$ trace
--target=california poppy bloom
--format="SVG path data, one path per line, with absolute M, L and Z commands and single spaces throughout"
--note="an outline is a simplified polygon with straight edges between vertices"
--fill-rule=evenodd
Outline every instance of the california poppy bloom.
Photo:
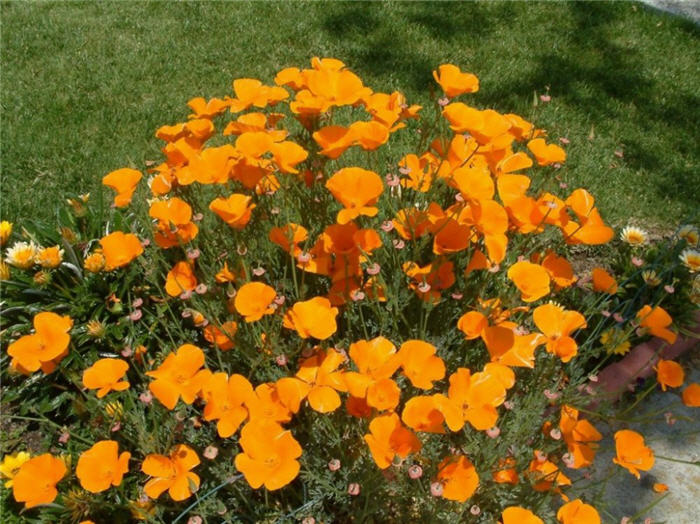
M 578 223 L 572 220 L 558 224 L 565 235 L 565 240 L 567 244 L 579 244 L 596 245 L 605 243 L 612 239 L 614 235 L 613 229 L 605 225 L 595 204 L 594 198 L 584 189 L 577 189 L 566 199 L 565 204 L 567 208 L 574 212 L 579 222 Z
M 378 208 L 374 206 L 383 191 L 383 185 L 380 177 L 374 172 L 357 167 L 349 167 L 337 171 L 326 183 L 326 187 L 345 208 L 338 213 L 337 220 L 338 224 L 345 224 L 361 215 L 373 217 L 377 214 Z
M 640 475 L 639 471 L 648 471 L 654 466 L 654 455 L 651 449 L 645 445 L 643 436 L 636 432 L 631 430 L 621 430 L 614 433 L 617 456 L 613 458 L 613 462 L 627 469 L 628 471 L 639 479 Z
M 229 376 L 222 372 L 218 372 L 211 375 L 207 381 L 203 384 L 202 391 L 206 404 L 204 411 L 204 419 L 208 421 L 217 420 L 217 432 L 221 438 L 228 438 L 235 433 L 242 422 L 248 418 L 248 410 L 245 404 L 254 393 L 253 388 L 249 381 L 241 375 L 235 374 Z
M 536 138 L 529 141 L 527 145 L 528 149 L 532 152 L 540 166 L 545 166 L 557 163 L 563 163 L 566 159 L 566 152 L 560 147 L 554 144 L 547 144 L 543 138 Z
M 188 291 L 193 291 L 197 285 L 197 279 L 194 273 L 191 262 L 185 261 L 180 261 L 169 271 L 166 278 L 165 289 L 168 294 L 169 295 L 174 297 Z
M 434 433 L 445 433 L 443 425 L 445 419 L 443 414 L 440 409 L 440 405 L 433 396 L 422 395 L 413 397 L 407 401 L 402 412 L 401 419 L 407 426 L 416 431 Z
M 665 340 L 670 344 L 675 343 L 678 334 L 666 328 L 671 325 L 672 319 L 668 313 L 661 307 L 657 306 L 653 308 L 646 304 L 637 314 L 641 327 L 646 328 L 653 335 Z
M 337 391 L 345 392 L 347 388 L 343 375 L 343 371 L 338 370 L 339 366 L 344 362 L 345 358 L 342 354 L 332 349 L 318 350 L 316 354 L 302 361 L 294 378 L 285 378 L 278 380 L 278 389 L 284 403 L 283 386 L 284 381 L 300 381 L 304 383 L 301 388 L 294 388 L 299 391 L 307 391 L 303 396 L 308 398 L 309 404 L 314 410 L 323 413 L 333 412 L 342 403 Z
M 109 271 L 122 267 L 128 264 L 137 257 L 143 253 L 143 247 L 139 239 L 134 234 L 117 231 L 106 236 L 99 240 L 105 261 L 104 270 Z
M 575 340 L 570 336 L 572 332 L 587 326 L 585 318 L 579 312 L 565 310 L 560 306 L 549 303 L 538 307 L 533 312 L 533 321 L 538 328 L 547 338 L 547 351 L 560 357 L 563 362 L 568 362 L 576 355 L 578 346 Z
M 122 391 L 129 388 L 129 382 L 122 379 L 129 367 L 128 363 L 124 360 L 111 358 L 104 358 L 97 361 L 83 372 L 82 380 L 85 387 L 89 389 L 98 389 L 96 397 L 101 398 L 111 391 Z
M 251 217 L 252 210 L 257 206 L 251 203 L 252 197 L 241 194 L 234 193 L 227 198 L 219 197 L 211 202 L 209 208 L 230 226 L 236 229 L 242 229 L 247 225 Z
M 142 176 L 140 172 L 134 169 L 128 168 L 123 168 L 111 172 L 102 178 L 102 184 L 113 189 L 117 192 L 114 201 L 115 207 L 125 207 L 130 203 L 134 192 Z
M 447 499 L 463 503 L 473 495 L 479 484 L 479 477 L 474 466 L 466 456 L 462 455 L 448 456 L 438 465 L 438 471 L 437 478 L 443 485 L 443 491 L 442 496 Z
M 700 407 L 700 384 L 696 383 L 692 383 L 683 390 L 682 396 L 682 400 L 685 405 L 691 407 Z
M 241 78 L 233 81 L 233 88 L 236 98 L 230 99 L 229 103 L 231 113 L 238 113 L 252 106 L 260 108 L 264 108 L 270 105 L 275 105 L 279 102 L 289 97 L 289 93 L 284 89 L 280 87 L 263 85 L 260 80 L 248 78 Z
M 615 279 L 607 271 L 602 268 L 597 267 L 592 270 L 593 289 L 597 292 L 604 292 L 613 295 L 617 293 L 618 285 Z
M 433 345 L 423 341 L 417 340 L 409 340 L 402 344 L 398 354 L 404 374 L 408 377 L 414 387 L 427 390 L 433 388 L 433 382 L 442 379 L 445 374 L 445 366 L 443 360 L 435 354 L 437 350 Z
M 285 251 L 296 256 L 301 252 L 299 244 L 307 240 L 308 236 L 308 230 L 299 224 L 289 223 L 282 227 L 274 227 L 270 230 L 269 237 L 270 240 L 281 247 Z
M 8 353 L 12 358 L 12 364 L 27 372 L 34 372 L 41 368 L 47 374 L 55 368 L 55 360 L 60 358 L 67 352 L 71 337 L 69 332 L 73 324 L 72 318 L 65 316 L 60 316 L 51 312 L 41 312 L 34 316 L 33 322 L 35 333 L 24 336 L 9 345 Z
M 67 469 L 63 460 L 47 453 L 30 459 L 22 464 L 14 478 L 12 488 L 15 501 L 25 503 L 25 508 L 31 508 L 36 506 L 53 502 L 58 494 L 56 484 L 67 474 Z
M 261 282 L 249 282 L 240 287 L 234 299 L 234 306 L 237 312 L 243 316 L 246 322 L 251 322 L 259 320 L 262 316 L 274 313 L 274 308 L 270 307 L 277 295 L 275 289 Z
M 210 119 L 224 112 L 229 106 L 229 102 L 218 98 L 213 98 L 208 101 L 202 97 L 198 97 L 188 100 L 187 105 L 195 112 L 188 117 L 190 118 L 203 118 Z
M 457 66 L 450 64 L 443 64 L 438 67 L 438 71 L 433 71 L 433 76 L 435 80 L 442 88 L 447 97 L 452 98 L 462 94 L 478 92 L 479 86 L 479 82 L 477 77 L 470 73 L 463 73 Z
M 204 338 L 213 345 L 222 351 L 228 351 L 234 347 L 234 343 L 233 339 L 238 329 L 238 324 L 233 321 L 227 321 L 219 327 L 212 324 L 206 326 L 203 332 Z
M 264 485 L 267 490 L 277 490 L 292 482 L 298 475 L 300 468 L 298 460 L 302 453 L 302 448 L 289 431 L 284 429 L 278 424 L 269 420 L 253 420 L 243 427 L 239 441 L 243 452 L 236 455 L 234 462 L 236 467 L 243 475 L 252 488 L 257 489 Z
M 397 349 L 392 342 L 382 336 L 369 340 L 360 340 L 351 344 L 349 350 L 350 357 L 357 367 L 359 372 L 345 371 L 344 378 L 351 396 L 360 399 L 365 399 L 368 406 L 373 407 L 381 411 L 395 408 L 399 404 L 400 390 L 398 386 L 391 378 L 401 364 Z
M 127 473 L 129 468 L 128 464 L 131 456 L 130 452 L 123 452 L 119 454 L 117 441 L 105 440 L 96 443 L 88 450 L 81 454 L 77 462 L 76 474 L 82 487 L 92 493 L 98 493 L 107 490 L 111 486 L 120 486 L 124 473 Z
M 604 438 L 601 433 L 587 420 L 579 419 L 579 414 L 578 410 L 570 406 L 564 405 L 561 409 L 561 414 L 559 426 L 563 437 L 573 461 L 568 466 L 574 469 L 590 466 L 593 462 L 598 445 L 596 443 Z
M 299 335 L 303 338 L 313 337 L 319 340 L 325 340 L 334 334 L 337 329 L 336 319 L 338 312 L 338 308 L 332 307 L 328 299 L 321 297 L 315 297 L 305 301 L 298 302 L 284 315 L 283 327 L 296 330 Z
M 569 287 L 574 284 L 577 279 L 574 274 L 573 269 L 569 261 L 565 258 L 557 255 L 553 252 L 550 251 L 544 258 L 541 263 L 558 289 Z
M 539 265 L 525 261 L 515 262 L 508 270 L 507 276 L 514 283 L 521 293 L 521 299 L 526 302 L 533 302 L 549 294 L 550 290 L 550 277 L 546 269 Z
M 254 394 L 247 397 L 245 404 L 248 410 L 250 420 L 264 419 L 279 423 L 285 423 L 290 421 L 293 408 L 298 409 L 298 404 L 295 406 L 286 405 L 284 401 L 289 401 L 290 397 L 288 390 L 281 393 L 277 383 L 264 383 L 259 385 L 254 389 Z M 297 402 L 302 402 L 300 397 Z
M 683 368 L 675 361 L 659 359 L 655 367 L 657 374 L 657 380 L 664 392 L 668 386 L 669 387 L 676 388 L 682 386 L 685 376 Z
M 502 513 L 502 524 L 544 524 L 544 522 L 531 511 L 525 508 L 517 506 L 512 506 L 505 509 Z
M 149 216 L 158 220 L 154 237 L 155 241 L 160 247 L 165 249 L 187 243 L 197 236 L 199 230 L 197 225 L 191 222 L 192 214 L 192 209 L 186 202 L 177 197 L 173 197 L 167 200 L 154 201 L 149 210 Z
M 157 454 L 149 454 L 144 460 L 141 467 L 142 472 L 152 477 L 144 486 L 144 491 L 151 499 L 157 499 L 164 491 L 168 490 L 169 494 L 174 501 L 183 501 L 192 495 L 193 486 L 196 491 L 200 484 L 200 477 L 191 470 L 201 463 L 196 451 L 184 444 L 176 445 L 168 456 Z
M 192 404 L 210 375 L 209 370 L 201 369 L 205 361 L 205 356 L 201 349 L 191 344 L 184 344 L 178 348 L 175 353 L 171 352 L 157 369 L 145 373 L 149 376 L 156 379 L 149 384 L 149 389 L 157 399 L 170 410 L 174 408 L 180 398 L 187 404 Z
M 535 458 L 530 462 L 529 471 L 530 476 L 534 482 L 533 489 L 537 491 L 548 491 L 554 487 L 557 489 L 562 486 L 571 485 L 571 480 L 561 472 L 560 466 L 545 458 L 542 460 L 537 456 L 541 453 L 535 449 Z
M 410 454 L 421 450 L 421 443 L 413 432 L 402 425 L 397 414 L 391 412 L 390 414 L 377 416 L 369 424 L 370 433 L 363 436 L 368 445 L 374 461 L 380 469 L 386 469 L 391 465 L 396 455 L 405 458 Z
M 557 519 L 560 524 L 600 524 L 601 520 L 597 511 L 593 506 L 586 504 L 580 499 L 576 499 L 561 506 L 557 512 Z

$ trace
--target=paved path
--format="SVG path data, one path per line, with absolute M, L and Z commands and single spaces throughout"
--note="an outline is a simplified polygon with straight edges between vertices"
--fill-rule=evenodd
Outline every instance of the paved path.
M 643 3 L 653 7 L 670 13 L 688 18 L 699 24 L 700 24 L 700 0 L 641 0 Z

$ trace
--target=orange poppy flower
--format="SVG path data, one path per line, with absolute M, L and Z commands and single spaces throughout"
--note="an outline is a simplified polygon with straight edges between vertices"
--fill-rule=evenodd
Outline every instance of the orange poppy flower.
M 489 109 L 481 111 L 460 102 L 449 104 L 443 111 L 443 116 L 449 121 L 451 129 L 456 133 L 463 133 L 468 132 L 475 138 L 478 143 L 484 145 L 496 139 L 499 139 L 495 144 L 499 149 L 507 147 L 513 139 L 512 135 L 508 134 L 511 124 L 509 120 L 497 112 Z
M 47 453 L 30 459 L 22 464 L 18 472 L 14 477 L 12 487 L 14 499 L 18 502 L 23 502 L 28 509 L 39 505 L 53 503 L 58 493 L 56 485 L 67 473 L 65 462 L 60 458 L 55 457 Z
M 111 358 L 104 358 L 97 361 L 90 367 L 85 370 L 82 377 L 83 385 L 88 389 L 98 389 L 97 397 L 102 398 L 111 391 L 122 391 L 128 389 L 130 385 L 128 381 L 121 380 L 124 376 L 129 367 L 128 363 L 124 360 Z
M 368 122 L 360 121 L 352 123 L 349 129 L 349 134 L 354 138 L 355 144 L 360 146 L 363 149 L 369 151 L 375 150 L 387 142 L 389 138 L 390 130 L 387 126 L 377 121 L 373 120 Z
M 268 115 L 258 112 L 254 112 L 241 115 L 233 122 L 229 122 L 222 132 L 223 135 L 240 135 L 247 132 L 267 132 L 275 142 L 284 140 L 287 136 L 287 131 L 281 130 L 273 129 L 279 120 L 283 119 L 285 115 L 278 113 L 272 113 Z
M 592 270 L 592 279 L 594 292 L 603 292 L 611 294 L 616 294 L 618 289 L 618 285 L 615 279 L 606 271 L 602 268 L 597 267 Z
M 659 359 L 655 368 L 657 372 L 657 381 L 661 386 L 663 391 L 666 391 L 667 387 L 675 388 L 679 387 L 684 383 L 685 375 L 683 368 L 676 362 L 669 360 L 665 360 Z
M 566 152 L 560 147 L 554 144 L 547 144 L 543 138 L 536 138 L 529 141 L 527 145 L 528 149 L 532 152 L 540 166 L 550 165 L 556 163 L 563 163 L 566 159 Z
M 342 403 L 337 391 L 343 392 L 347 390 L 342 371 L 338 371 L 338 367 L 344 362 L 345 358 L 342 354 L 332 349 L 320 350 L 313 356 L 302 361 L 294 378 L 280 380 L 298 380 L 304 383 L 307 387 L 303 388 L 308 392 L 303 396 L 308 397 L 309 405 L 316 411 L 323 413 L 328 413 L 337 409 Z M 278 389 L 281 395 L 282 389 L 278 383 Z M 282 401 L 288 405 L 283 396 Z
M 369 89 L 364 87 L 361 79 L 353 73 L 347 70 L 329 69 L 324 68 L 322 69 L 306 70 L 306 81 L 308 89 L 312 94 L 320 98 L 325 99 L 326 103 L 330 105 L 340 106 L 354 104 L 359 101 L 365 96 L 371 93 Z
M 122 267 L 128 264 L 137 257 L 143 253 L 143 247 L 140 241 L 134 234 L 118 231 L 110 234 L 100 239 L 99 241 L 105 261 L 104 271 L 110 271 Z
M 462 455 L 456 456 L 447 456 L 438 466 L 437 478 L 443 485 L 443 492 L 442 496 L 447 499 L 463 503 L 472 496 L 479 484 L 479 477 L 474 466 L 466 456 Z
M 530 510 L 517 506 L 512 506 L 505 509 L 502 513 L 502 524 L 544 524 L 543 520 L 538 517 Z
M 378 208 L 374 206 L 383 191 L 383 184 L 381 178 L 374 172 L 357 167 L 348 167 L 338 171 L 326 181 L 326 187 L 332 194 L 345 208 L 338 213 L 337 220 L 338 224 L 345 224 L 361 215 L 373 217 L 377 214 Z
M 557 512 L 557 519 L 560 524 L 600 524 L 601 520 L 597 511 L 593 506 L 586 504 L 580 499 L 576 499 L 561 506 Z
M 559 427 L 570 454 L 573 458 L 573 462 L 569 467 L 576 469 L 590 466 L 593 462 L 597 448 L 596 442 L 602 440 L 603 436 L 588 420 L 579 420 L 579 414 L 578 410 L 570 406 L 564 405 L 561 409 L 561 414 Z
M 450 287 L 455 283 L 456 279 L 453 271 L 454 263 L 440 258 L 434 262 L 422 267 L 413 262 L 405 262 L 402 267 L 403 270 L 412 280 L 409 285 L 423 301 L 437 304 L 441 299 L 441 291 Z M 421 289 L 427 284 L 429 287 L 427 291 Z
M 251 212 L 257 206 L 250 203 L 252 197 L 241 194 L 234 193 L 227 198 L 220 197 L 214 200 L 210 204 L 209 209 L 215 213 L 230 226 L 236 229 L 242 229 L 247 225 L 251 217 Z
M 654 466 L 654 455 L 652 450 L 645 445 L 643 436 L 636 432 L 631 430 L 620 430 L 615 433 L 616 457 L 612 459 L 614 463 L 626 468 L 628 471 L 639 479 L 640 475 L 639 471 L 648 471 Z
M 298 460 L 302 453 L 302 448 L 289 431 L 285 430 L 277 423 L 267 420 L 253 420 L 243 427 L 239 441 L 243 452 L 236 455 L 234 462 L 236 467 L 244 476 L 246 480 L 252 488 L 257 489 L 263 485 L 270 491 L 280 489 L 294 480 L 299 473 L 300 467 Z
M 652 487 L 652 488 L 655 493 L 662 493 L 667 492 L 669 488 L 666 484 L 660 483 L 654 483 Z
M 576 355 L 578 346 L 575 340 L 570 336 L 572 332 L 587 326 L 585 318 L 579 312 L 565 310 L 560 306 L 549 303 L 538 307 L 533 312 L 533 321 L 538 328 L 547 338 L 547 343 L 546 347 L 547 351 L 560 357 L 563 362 L 568 362 Z
M 358 368 L 358 372 L 347 371 L 344 375 L 345 381 L 351 396 L 360 399 L 366 399 L 367 405 L 381 411 L 395 408 L 398 404 L 401 390 L 391 378 L 401 364 L 396 347 L 387 339 L 381 336 L 370 340 L 360 340 L 351 344 L 349 348 L 349 355 Z
M 28 372 L 34 372 L 41 368 L 44 372 L 49 373 L 55 368 L 55 361 L 67 353 L 70 340 L 69 332 L 73 324 L 72 318 L 65 316 L 60 316 L 51 312 L 41 312 L 34 316 L 33 322 L 35 333 L 23 336 L 8 346 L 8 353 L 12 358 L 12 366 Z
M 201 349 L 191 344 L 184 344 L 177 349 L 175 353 L 171 352 L 157 369 L 145 374 L 155 379 L 149 385 L 149 389 L 158 400 L 170 410 L 174 408 L 180 398 L 187 404 L 192 404 L 210 375 L 209 370 L 201 369 L 205 361 L 205 356 Z
M 97 493 L 107 490 L 111 486 L 119 486 L 122 481 L 123 475 L 128 472 L 129 467 L 128 463 L 131 456 L 130 452 L 123 452 L 119 454 L 117 441 L 112 440 L 104 440 L 95 443 L 90 449 L 82 453 L 78 460 L 76 471 L 81 487 L 92 493 Z
M 433 76 L 435 80 L 441 87 L 448 98 L 453 98 L 461 94 L 478 92 L 479 86 L 479 82 L 477 77 L 470 73 L 463 73 L 457 66 L 450 64 L 443 64 L 438 67 L 438 71 L 433 71 Z
M 433 253 L 438 255 L 454 253 L 465 250 L 469 246 L 471 235 L 471 228 L 467 225 L 459 223 L 456 219 L 446 218 L 434 225 Z
M 396 455 L 405 459 L 409 454 L 419 452 L 422 446 L 414 433 L 402 425 L 397 414 L 391 412 L 390 414 L 377 416 L 369 424 L 369 434 L 364 435 L 364 440 L 368 445 L 374 461 L 380 469 L 386 469 L 391 465 Z
M 410 154 L 403 157 L 399 162 L 399 167 L 406 171 L 406 178 L 401 178 L 401 186 L 410 188 L 423 193 L 427 192 L 431 186 L 434 176 L 434 165 L 430 163 L 426 156 L 419 157 L 414 154 Z
M 658 305 L 652 309 L 650 305 L 645 305 L 637 314 L 641 327 L 647 328 L 651 334 L 665 340 L 670 344 L 674 344 L 677 338 L 677 334 L 666 328 L 672 324 L 672 319 L 668 313 Z
M 102 178 L 102 184 L 113 189 L 117 192 L 114 201 L 114 206 L 121 208 L 127 206 L 131 201 L 134 192 L 142 176 L 140 172 L 134 169 L 128 168 L 123 168 L 111 172 Z
M 237 113 L 245 110 L 252 106 L 263 108 L 269 105 L 274 105 L 283 100 L 289 97 L 289 93 L 283 88 L 274 86 L 265 86 L 258 79 L 245 78 L 233 80 L 233 88 L 236 98 L 229 99 L 230 109 L 231 113 Z
M 500 182 L 500 178 L 504 175 L 510 174 L 516 171 L 529 168 L 533 165 L 532 159 L 525 152 L 519 152 L 508 156 L 507 156 L 500 160 L 496 166 L 495 174 Z M 525 190 L 529 187 L 529 176 L 524 178 L 528 178 L 527 184 L 521 194 L 524 194 Z M 517 178 L 510 181 L 517 180 L 521 181 L 523 175 L 515 175 Z M 510 132 L 512 133 L 512 127 Z
M 682 396 L 682 400 L 685 405 L 689 407 L 700 407 L 700 384 L 696 383 L 692 383 L 686 387 L 683 391 Z
M 470 167 L 464 166 L 454 170 L 450 181 L 450 185 L 454 186 L 466 200 L 491 200 L 495 192 L 495 186 L 489 170 L 487 166 L 482 166 Z
M 274 300 L 277 294 L 273 288 L 261 282 L 249 282 L 240 287 L 234 299 L 234 304 L 236 311 L 244 317 L 246 322 L 251 322 L 259 320 L 262 316 L 274 313 L 274 308 L 270 307 Z
M 165 285 L 165 289 L 168 295 L 175 297 L 185 292 L 191 291 L 195 289 L 197 285 L 197 279 L 195 275 L 191 264 L 186 261 L 180 261 L 168 272 Z
M 291 419 L 291 409 L 283 401 L 277 384 L 273 383 L 263 383 L 256 387 L 253 395 L 248 398 L 245 402 L 251 420 L 264 419 L 279 423 L 289 422 Z M 285 401 L 290 398 L 288 391 L 285 391 Z M 298 409 L 298 405 L 293 407 Z
M 577 189 L 565 200 L 565 205 L 574 212 L 580 222 L 578 223 L 572 220 L 560 225 L 565 235 L 565 239 L 568 244 L 578 244 L 580 243 L 592 245 L 602 244 L 607 242 L 615 236 L 613 229 L 605 225 L 597 209 L 594 205 L 594 199 L 585 189 Z
M 537 491 L 549 491 L 554 486 L 558 487 L 571 485 L 571 481 L 567 476 L 563 474 L 558 466 L 549 460 L 540 460 L 538 456 L 540 452 L 535 450 L 535 457 L 531 462 L 529 468 L 530 476 L 535 483 L 532 488 Z
M 500 484 L 506 483 L 516 485 L 519 480 L 519 476 L 515 467 L 516 463 L 512 456 L 504 459 L 500 459 L 498 462 L 498 470 L 494 471 L 492 475 L 493 481 Z
M 224 112 L 229 106 L 229 102 L 225 100 L 214 98 L 207 101 L 204 97 L 197 97 L 191 99 L 187 102 L 187 106 L 191 108 L 194 112 L 193 114 L 189 115 L 189 118 L 196 118 L 198 119 L 203 118 L 210 119 Z
M 526 302 L 533 302 L 545 296 L 550 293 L 550 278 L 547 270 L 540 265 L 525 261 L 515 262 L 508 270 L 507 276 L 514 283 L 521 293 L 521 299 Z
M 212 324 L 206 326 L 203 332 L 205 339 L 222 351 L 228 351 L 234 347 L 234 343 L 233 339 L 238 329 L 238 324 L 234 321 L 227 321 L 219 327 Z
M 208 421 L 217 420 L 217 431 L 220 437 L 227 438 L 233 435 L 238 429 L 240 425 L 248 416 L 248 410 L 244 404 L 254 395 L 253 387 L 243 375 L 234 374 L 229 377 L 223 371 L 211 375 L 201 389 L 206 403 L 204 410 L 204 419 Z
M 192 209 L 186 202 L 176 197 L 166 200 L 154 201 L 149 210 L 149 216 L 158 220 L 154 236 L 155 241 L 159 247 L 166 249 L 172 247 L 185 244 L 195 238 L 199 230 L 197 225 L 191 222 L 192 214 Z
M 412 208 L 403 209 L 397 212 L 396 217 L 392 221 L 397 233 L 405 240 L 413 240 L 419 238 L 425 234 L 427 234 L 432 226 L 427 213 L 418 209 L 411 207 Z
M 321 340 L 325 340 L 331 336 L 336 332 L 337 328 L 336 318 L 338 314 L 338 308 L 332 307 L 328 299 L 321 297 L 314 297 L 306 301 L 297 302 L 285 315 L 283 321 L 283 327 L 296 330 L 300 337 L 305 338 L 311 337 Z
M 313 137 L 316 142 L 321 148 L 320 154 L 332 159 L 336 159 L 355 143 L 356 136 L 354 130 L 347 127 L 333 125 L 331 126 L 326 126 L 313 133 Z
M 440 380 L 445 376 L 445 366 L 443 360 L 435 354 L 437 350 L 435 346 L 426 342 L 418 340 L 410 340 L 403 343 L 399 350 L 398 356 L 404 373 L 409 379 L 414 387 L 427 390 L 433 388 L 433 382 Z
M 223 268 L 215 275 L 215 279 L 217 283 L 222 283 L 233 282 L 237 279 L 235 273 L 231 271 L 228 266 L 226 261 Z
M 407 401 L 402 412 L 401 419 L 407 426 L 414 430 L 419 432 L 440 433 L 445 433 L 443 425 L 445 418 L 441 410 L 441 400 L 447 400 L 443 395 L 438 394 L 433 396 L 417 396 L 413 397 Z M 442 398 L 437 401 L 434 397 Z
M 145 457 L 141 467 L 142 472 L 152 477 L 144 486 L 144 491 L 151 499 L 157 499 L 166 489 L 173 501 L 181 501 L 190 497 L 195 489 L 199 489 L 200 479 L 198 475 L 190 471 L 201 462 L 195 450 L 184 444 L 178 444 L 167 456 L 156 454 L 151 454 Z
M 572 266 L 566 258 L 561 257 L 550 251 L 544 258 L 541 263 L 541 264 L 549 274 L 551 279 L 555 284 L 558 289 L 569 287 L 575 283 L 577 279 L 574 274 Z
M 281 247 L 285 251 L 295 256 L 302 252 L 299 244 L 307 240 L 308 234 L 307 229 L 300 225 L 293 223 L 289 223 L 282 227 L 274 227 L 270 230 L 269 237 L 270 240 Z
M 475 311 L 469 311 L 461 316 L 458 320 L 458 324 L 457 325 L 458 329 L 464 333 L 467 340 L 472 340 L 481 336 L 483 331 L 489 326 L 488 319 L 482 312 Z

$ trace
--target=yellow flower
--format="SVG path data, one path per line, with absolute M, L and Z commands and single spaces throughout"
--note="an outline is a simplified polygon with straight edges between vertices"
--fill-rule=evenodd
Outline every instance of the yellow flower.
M 33 279 L 36 284 L 40 286 L 47 285 L 51 280 L 51 276 L 49 272 L 43 270 L 39 270 L 34 274 Z
M 678 233 L 678 237 L 686 241 L 688 245 L 692 246 L 696 246 L 700 240 L 700 235 L 697 228 L 691 225 L 684 225 L 680 227 Z
M 652 287 L 658 286 L 661 282 L 661 280 L 658 276 L 655 271 L 651 270 L 647 270 L 642 272 L 642 278 L 646 284 Z
M 5 244 L 11 235 L 13 224 L 7 221 L 2 221 L 0 224 L 0 246 Z
M 62 262 L 64 253 L 62 249 L 58 246 L 51 247 L 45 248 L 38 252 L 36 258 L 36 262 L 40 265 L 45 268 L 55 268 L 59 266 Z
M 25 269 L 29 268 L 34 265 L 38 252 L 38 248 L 33 242 L 16 242 L 12 247 L 7 250 L 6 257 L 7 263 L 18 268 Z
M 625 355 L 630 349 L 631 344 L 625 337 L 625 331 L 615 327 L 607 330 L 601 334 L 600 342 L 606 349 L 609 354 Z
M 625 242 L 633 246 L 637 246 L 645 244 L 648 240 L 648 236 L 647 232 L 639 228 L 631 226 L 627 226 L 622 230 L 621 235 L 621 239 Z
M 680 254 L 680 258 L 684 265 L 686 265 L 693 274 L 699 270 L 700 270 L 700 251 L 692 249 L 686 249 Z
M 13 479 L 19 470 L 20 466 L 30 459 L 31 455 L 27 452 L 21 451 L 12 456 L 13 455 L 6 455 L 0 465 L 0 475 L 5 478 L 9 479 L 4 484 L 6 488 L 11 488 L 13 484 Z
M 114 419 L 118 420 L 122 418 L 124 410 L 122 404 L 117 401 L 113 401 L 106 404 L 104 408 L 107 415 Z
M 5 261 L 0 260 L 0 280 L 9 280 L 10 278 L 10 266 L 4 262 Z
M 84 260 L 84 267 L 86 271 L 93 273 L 97 273 L 101 271 L 104 267 L 105 263 L 105 259 L 103 255 L 99 250 L 87 256 Z
M 86 322 L 86 331 L 89 336 L 93 338 L 98 339 L 104 336 L 106 329 L 106 327 L 104 323 L 98 320 L 93 319 Z

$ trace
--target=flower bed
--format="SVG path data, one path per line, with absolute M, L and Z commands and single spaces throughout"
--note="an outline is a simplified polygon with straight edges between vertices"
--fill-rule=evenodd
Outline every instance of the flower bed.
M 453 521 L 456 515 L 482 522 L 600 522 L 583 483 L 572 484 L 566 470 L 592 467 L 602 436 L 594 424 L 607 420 L 608 406 L 590 412 L 590 378 L 642 336 L 676 341 L 674 322 L 686 326 L 700 295 L 696 228 L 689 226 L 653 244 L 642 229 L 626 227 L 617 240 L 585 188 L 568 190 L 565 171 L 566 151 L 544 131 L 517 115 L 481 110 L 456 100 L 480 89 L 477 77 L 445 64 L 433 74 L 444 94 L 428 107 L 409 105 L 401 93 L 375 93 L 339 60 L 314 58 L 309 69 L 287 68 L 277 73 L 272 87 L 252 78 L 233 81 L 234 97 L 190 100 L 188 121 L 158 128 L 164 161 L 147 163 L 147 185 L 139 168 L 119 168 L 102 179 L 115 199 L 108 210 L 103 194 L 72 196 L 58 230 L 28 223 L 2 261 L 5 409 L 8 425 L 2 474 L 10 479 L 4 502 L 13 512 L 30 511 L 48 519 L 114 521 L 118 518 L 175 522 L 185 519 L 344 521 L 350 520 Z M 615 433 L 616 464 L 638 477 L 653 466 L 653 454 L 641 435 L 625 427 Z M 685 376 L 679 364 L 661 360 L 658 375 L 661 387 L 680 388 Z M 11 435 L 40 428 L 46 436 L 29 451 Z M 698 385 L 684 389 L 684 402 L 698 405 Z M 588 256 L 602 259 L 600 267 L 573 268 Z M 3 245 L 13 235 L 10 223 L 0 226 Z

